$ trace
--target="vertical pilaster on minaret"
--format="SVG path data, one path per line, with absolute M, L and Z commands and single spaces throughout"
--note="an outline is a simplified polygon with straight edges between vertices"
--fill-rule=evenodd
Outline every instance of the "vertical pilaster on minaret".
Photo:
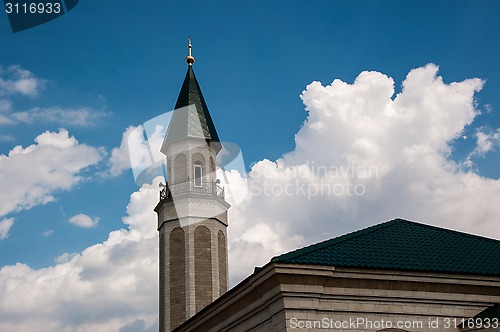
M 167 157 L 167 181 L 160 193 L 160 200 L 155 209 L 158 215 L 160 292 L 159 296 L 160 318 L 160 332 L 170 331 L 185 321 L 225 292 L 228 288 L 227 211 L 230 206 L 224 199 L 224 189 L 219 186 L 216 177 L 216 157 L 222 147 L 220 141 L 192 67 L 195 60 L 192 54 L 191 41 L 188 37 L 188 55 L 186 59 L 188 70 L 180 91 L 161 150 Z

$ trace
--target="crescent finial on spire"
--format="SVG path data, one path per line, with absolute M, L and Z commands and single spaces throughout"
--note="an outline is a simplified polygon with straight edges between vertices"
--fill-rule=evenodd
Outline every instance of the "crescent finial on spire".
M 195 61 L 195 59 L 192 55 L 192 48 L 191 39 L 189 35 L 188 38 L 188 55 L 185 60 L 187 64 L 191 66 Z

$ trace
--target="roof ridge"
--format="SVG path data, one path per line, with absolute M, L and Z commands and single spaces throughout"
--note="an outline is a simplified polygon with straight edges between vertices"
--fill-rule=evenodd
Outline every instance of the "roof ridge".
M 415 222 L 399 218 L 397 218 L 378 224 L 377 224 L 339 236 L 312 244 L 306 247 L 293 250 L 283 254 L 273 257 L 270 262 L 275 261 L 279 258 L 279 259 L 283 259 L 296 258 L 330 246 L 336 244 L 374 232 L 402 222 L 415 223 Z
M 403 270 L 414 271 L 426 271 L 488 275 L 500 275 L 500 241 L 495 239 L 460 231 L 398 218 L 375 225 L 283 254 L 272 258 L 270 262 L 278 262 L 296 264 L 313 264 L 337 266 Z
M 416 226 L 428 228 L 436 230 L 441 231 L 471 238 L 479 239 L 484 241 L 485 240 L 496 243 L 500 243 L 500 240 L 499 240 L 492 238 L 478 235 L 464 232 L 462 231 L 446 228 L 439 227 L 434 225 L 427 224 L 419 222 L 409 221 L 412 223 L 416 225 Z

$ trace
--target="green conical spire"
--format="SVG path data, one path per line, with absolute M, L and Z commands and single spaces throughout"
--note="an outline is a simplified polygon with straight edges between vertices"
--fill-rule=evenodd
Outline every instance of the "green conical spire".
M 191 42 L 189 38 L 188 44 L 189 54 L 185 59 L 189 66 L 176 103 L 174 108 L 174 112 L 167 134 L 166 141 L 170 142 L 188 137 L 197 138 L 203 138 L 215 149 L 216 153 L 221 149 L 220 141 L 210 114 L 194 72 L 193 68 L 194 58 L 191 53 Z

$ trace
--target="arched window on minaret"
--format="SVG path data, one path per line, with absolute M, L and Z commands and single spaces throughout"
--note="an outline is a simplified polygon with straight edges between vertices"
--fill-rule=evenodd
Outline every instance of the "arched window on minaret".
M 202 187 L 203 170 L 203 166 L 201 162 L 200 161 L 196 161 L 194 164 L 194 186 L 197 187 Z
M 187 159 L 186 155 L 182 154 L 180 154 L 175 157 L 174 162 L 173 179 L 173 183 L 179 183 L 186 182 L 188 178 L 187 169 Z
M 203 185 L 204 170 L 205 158 L 201 153 L 196 153 L 192 155 L 193 165 L 193 172 L 194 186 L 197 187 L 202 187 Z

